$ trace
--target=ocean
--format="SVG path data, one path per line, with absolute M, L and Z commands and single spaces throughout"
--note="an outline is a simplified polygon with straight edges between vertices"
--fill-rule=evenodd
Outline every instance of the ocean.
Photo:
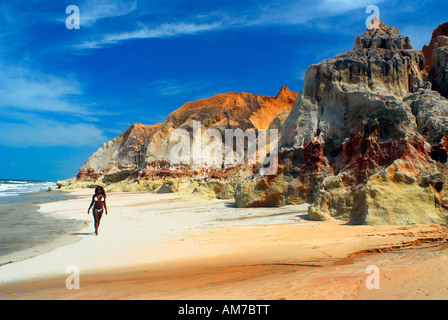
M 46 181 L 18 180 L 4 179 L 0 179 L 0 203 L 4 203 L 21 201 L 28 195 L 36 193 L 43 191 L 47 191 L 49 187 L 57 188 L 56 182 Z
M 20 252 L 26 252 L 22 258 L 28 258 L 52 249 L 55 241 L 69 238 L 75 242 L 75 235 L 84 225 L 79 221 L 67 219 L 60 219 L 48 215 L 44 215 L 38 212 L 39 204 L 70 199 L 71 196 L 59 191 L 48 192 L 49 187 L 57 187 L 56 183 L 51 181 L 43 181 L 0 179 L 0 265 L 10 262 L 8 255 Z

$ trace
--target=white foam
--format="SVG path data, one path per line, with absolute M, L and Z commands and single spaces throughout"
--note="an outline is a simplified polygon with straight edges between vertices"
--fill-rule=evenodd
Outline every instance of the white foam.
M 57 187 L 56 183 L 52 182 L 44 181 L 21 181 L 5 180 L 0 182 L 0 197 L 16 196 L 22 194 L 36 193 L 42 191 L 48 190 L 49 187 Z

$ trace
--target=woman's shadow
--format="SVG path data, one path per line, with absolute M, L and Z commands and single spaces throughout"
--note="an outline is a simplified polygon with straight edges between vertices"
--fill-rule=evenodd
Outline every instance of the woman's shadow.
M 95 232 L 91 232 L 89 233 L 71 233 L 71 235 L 80 236 L 88 236 L 95 235 Z

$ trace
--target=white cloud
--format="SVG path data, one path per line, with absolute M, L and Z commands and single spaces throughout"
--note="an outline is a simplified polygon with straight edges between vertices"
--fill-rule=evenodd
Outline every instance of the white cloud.
M 0 122 L 0 145 L 19 148 L 36 147 L 57 147 L 64 146 L 69 147 L 92 146 L 100 145 L 107 140 L 102 131 L 90 124 L 78 123 L 70 124 L 52 120 L 42 119 L 36 119 L 32 122 L 16 123 Z
M 77 49 L 88 49 L 101 48 L 105 46 L 119 43 L 127 40 L 140 39 L 165 38 L 199 34 L 206 32 L 236 28 L 268 26 L 293 25 L 307 25 L 311 20 L 340 15 L 356 9 L 365 8 L 369 5 L 373 4 L 377 4 L 383 0 L 318 0 L 314 1 L 305 1 L 301 2 L 293 1 L 275 2 L 267 4 L 261 4 L 237 12 L 223 11 L 212 11 L 205 14 L 203 13 L 192 16 L 180 16 L 176 18 L 173 15 L 170 20 L 176 19 L 175 21 L 156 24 L 155 22 L 149 23 L 136 22 L 140 26 L 132 31 L 122 32 L 109 32 L 101 35 L 93 39 L 74 46 Z M 152 21 L 158 18 L 155 16 L 151 16 Z
M 42 57 L 48 58 L 47 50 L 58 51 L 58 44 L 43 46 L 39 41 L 51 33 L 41 33 L 47 27 L 54 27 L 55 22 L 59 24 L 67 18 L 64 8 L 70 4 L 79 5 L 81 12 L 81 23 L 85 26 L 98 25 L 103 19 L 127 15 L 136 10 L 138 0 L 80 0 L 60 6 L 42 0 L 32 1 L 0 1 L 0 17 L 4 27 L 0 35 L 2 43 L 0 50 L 0 145 L 21 148 L 35 146 L 40 147 L 71 146 L 96 146 L 108 140 L 104 132 L 106 129 L 99 125 L 99 119 L 104 126 L 104 116 L 112 114 L 97 107 L 95 103 L 87 101 L 83 85 L 72 75 L 64 75 L 61 71 L 57 74 L 43 69 L 38 65 L 44 64 L 38 60 Z M 57 69 L 59 59 L 54 63 L 45 62 L 50 70 Z M 66 27 L 59 25 L 61 31 Z
M 115 44 L 125 40 L 159 38 L 166 38 L 184 35 L 191 35 L 207 31 L 210 31 L 219 29 L 223 26 L 220 22 L 212 23 L 193 23 L 180 22 L 176 23 L 167 23 L 151 28 L 147 26 L 143 26 L 142 28 L 132 31 L 112 34 L 107 34 L 102 38 L 98 40 L 88 41 L 74 47 L 79 49 L 100 48 L 107 44 Z
M 82 115 L 88 115 L 90 112 L 84 107 L 72 102 L 71 99 L 75 96 L 83 94 L 81 88 L 78 82 L 72 79 L 67 79 L 43 73 L 39 71 L 21 67 L 7 67 L 2 65 L 2 75 L 0 78 L 0 109 L 5 107 L 24 110 L 44 112 L 63 113 Z
M 0 78 L 0 145 L 21 148 L 33 146 L 42 147 L 67 146 L 91 146 L 99 144 L 107 140 L 102 131 L 90 123 L 98 120 L 95 115 L 86 106 L 80 105 L 73 101 L 76 97 L 83 96 L 82 87 L 76 80 L 55 76 L 25 67 L 17 67 L 7 66 L 0 62 L 3 72 Z
M 133 1 L 125 0 L 116 0 L 112 1 L 108 0 L 86 0 L 77 5 L 80 9 L 81 23 L 81 27 L 90 26 L 94 24 L 98 21 L 102 19 L 123 16 L 131 13 L 136 10 L 137 6 L 137 0 Z

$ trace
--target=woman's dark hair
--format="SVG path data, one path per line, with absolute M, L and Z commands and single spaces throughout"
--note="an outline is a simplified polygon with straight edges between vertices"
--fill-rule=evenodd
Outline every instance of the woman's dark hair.
M 106 196 L 105 192 L 103 188 L 104 187 L 99 186 L 98 185 L 95 189 L 95 194 L 99 193 L 102 194 L 105 198 Z M 98 191 L 99 188 L 100 190 L 100 192 L 96 192 Z

